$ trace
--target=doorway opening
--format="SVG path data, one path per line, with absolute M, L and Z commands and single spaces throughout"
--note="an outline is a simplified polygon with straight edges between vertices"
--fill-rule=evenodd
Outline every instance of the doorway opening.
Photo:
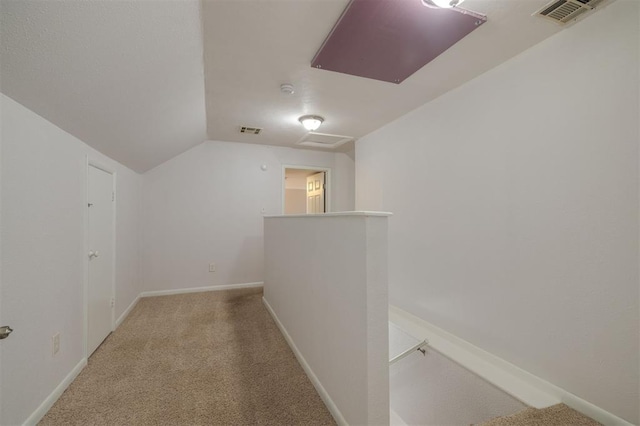
M 283 166 L 283 214 L 322 214 L 330 211 L 330 197 L 329 193 L 330 183 L 330 169 L 326 168 L 310 166 Z

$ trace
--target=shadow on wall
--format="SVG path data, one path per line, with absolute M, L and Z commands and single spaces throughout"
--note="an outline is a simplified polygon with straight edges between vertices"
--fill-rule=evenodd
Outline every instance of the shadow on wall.
M 227 371 L 232 371 L 226 376 L 230 379 L 229 393 L 233 395 L 233 406 L 220 407 L 229 414 L 229 422 L 239 424 L 335 424 L 328 411 L 273 320 L 264 307 L 262 300 L 262 289 L 245 289 L 225 293 L 224 300 L 220 305 L 218 321 L 226 327 L 230 338 L 226 343 L 226 353 L 234 354 L 228 360 Z
M 439 425 L 461 425 L 478 424 L 496 417 L 513 414 L 525 409 L 527 406 L 488 382 L 441 354 L 433 348 L 428 347 L 425 356 L 416 353 L 390 366 L 390 394 L 391 408 L 408 424 Z
M 241 245 L 235 254 L 235 257 L 230 266 L 229 277 L 235 277 L 236 282 L 228 284 L 241 284 L 259 281 L 263 281 L 264 273 L 264 239 L 261 234 L 260 236 L 249 236 L 243 238 Z M 247 265 L 247 259 L 252 259 L 250 265 Z

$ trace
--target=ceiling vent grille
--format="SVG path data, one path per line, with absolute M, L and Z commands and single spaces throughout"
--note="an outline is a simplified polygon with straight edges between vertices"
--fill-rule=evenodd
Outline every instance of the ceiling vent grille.
M 262 129 L 262 128 L 243 126 L 240 129 L 240 133 L 250 134 L 257 135 L 261 133 Z
M 354 139 L 350 136 L 346 136 L 329 134 L 313 132 L 309 132 L 300 139 L 297 143 L 299 145 L 308 146 L 318 148 L 327 148 L 332 149 L 344 144 Z
M 546 5 L 540 10 L 533 15 L 536 15 L 563 25 L 575 19 L 579 16 L 594 9 L 596 5 L 603 0 L 555 0 Z

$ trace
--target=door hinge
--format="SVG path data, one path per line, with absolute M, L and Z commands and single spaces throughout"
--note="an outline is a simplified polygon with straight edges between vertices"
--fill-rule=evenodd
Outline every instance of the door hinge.
M 112 191 L 112 201 L 115 201 L 115 192 Z
M 111 298 L 111 302 L 110 305 L 112 308 L 115 307 L 115 299 L 113 298 Z

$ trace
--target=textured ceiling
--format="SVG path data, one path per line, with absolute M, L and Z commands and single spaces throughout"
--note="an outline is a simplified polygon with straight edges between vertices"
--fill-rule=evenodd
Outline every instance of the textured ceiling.
M 488 15 L 488 22 L 399 85 L 310 68 L 311 60 L 347 4 L 349 0 L 202 0 L 98 0 L 92 1 L 0 0 L 0 91 L 109 156 L 141 173 L 208 139 L 292 146 L 305 134 L 297 119 L 302 114 L 319 114 L 327 119 L 319 132 L 360 137 L 486 71 L 560 30 L 559 25 L 530 16 L 548 0 L 466 0 L 464 7 Z M 239 134 L 240 125 L 263 127 L 260 135 Z M 289 97 L 278 91 L 281 83 L 294 83 L 297 92 Z M 339 150 L 349 150 L 352 144 L 345 144 Z
M 0 0 L 0 91 L 107 155 L 141 173 L 206 140 L 206 133 L 200 4 L 199 0 L 163 1 L 62 1 Z
M 290 146 L 303 137 L 304 131 L 296 119 L 303 114 L 323 115 L 326 121 L 318 131 L 328 133 L 360 137 L 372 131 L 501 63 L 560 30 L 557 24 L 530 16 L 549 0 L 466 0 L 463 7 L 488 15 L 488 22 L 411 76 L 399 85 L 312 68 L 310 64 L 316 52 L 347 5 L 349 0 L 243 1 L 203 0 L 205 78 L 208 134 L 211 139 Z M 260 135 L 247 135 L 237 132 L 240 125 L 263 127 Z M 289 97 L 279 92 L 281 83 L 293 83 L 297 92 Z M 417 0 L 388 0 L 393 1 L 421 1 Z

